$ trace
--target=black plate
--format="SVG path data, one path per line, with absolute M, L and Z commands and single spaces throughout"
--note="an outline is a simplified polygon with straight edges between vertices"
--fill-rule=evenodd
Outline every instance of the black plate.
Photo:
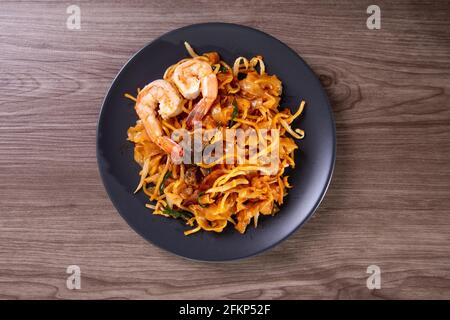
M 331 180 L 335 158 L 335 127 L 331 109 L 327 97 L 318 80 L 306 63 L 295 52 L 280 41 L 265 33 L 248 27 L 233 24 L 217 23 L 207 23 L 188 26 L 170 32 L 153 41 L 133 56 L 121 70 L 112 84 L 102 106 L 97 131 L 97 156 L 100 173 L 109 196 L 119 212 L 132 228 L 143 237 L 154 244 L 178 255 L 192 259 L 208 261 L 222 261 L 243 258 L 259 253 L 275 245 L 287 237 L 303 224 L 314 212 L 321 201 Z M 290 107 L 294 113 L 302 99 L 306 100 L 307 104 L 304 114 L 295 121 L 294 126 L 304 129 L 306 134 L 305 139 L 299 142 L 300 150 L 296 151 L 296 168 L 290 172 L 290 182 L 294 187 L 286 198 L 280 212 L 274 216 L 262 217 L 256 230 L 251 223 L 243 236 L 232 227 L 228 226 L 222 233 L 199 232 L 190 236 L 184 236 L 183 231 L 188 228 L 181 221 L 154 215 L 144 206 L 149 200 L 143 193 L 133 194 L 139 180 L 138 172 L 140 168 L 133 159 L 133 145 L 126 141 L 127 129 L 136 123 L 137 117 L 134 111 L 133 104 L 123 97 L 124 93 L 135 93 L 137 88 L 163 76 L 165 69 L 174 63 L 187 56 L 183 41 L 188 41 L 197 52 L 217 51 L 230 64 L 239 56 L 252 57 L 259 54 L 263 56 L 268 74 L 276 74 L 283 83 L 283 96 L 281 107 Z

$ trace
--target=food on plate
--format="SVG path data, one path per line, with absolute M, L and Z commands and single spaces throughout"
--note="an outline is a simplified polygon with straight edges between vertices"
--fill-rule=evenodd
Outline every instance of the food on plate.
M 288 108 L 280 108 L 282 83 L 277 76 L 268 74 L 262 57 L 258 56 L 252 58 L 238 57 L 231 66 L 221 59 L 218 52 L 209 52 L 199 55 L 185 42 L 186 48 L 190 56 L 168 67 L 162 78 L 151 82 L 137 92 L 137 96 L 124 94 L 135 102 L 135 110 L 138 117 L 136 124 L 128 129 L 128 140 L 134 143 L 134 159 L 142 167 L 136 192 L 142 191 L 149 197 L 150 203 L 146 205 L 155 214 L 183 220 L 189 227 L 184 234 L 189 235 L 202 230 L 207 231 L 221 232 L 230 224 L 240 233 L 244 233 L 251 222 L 257 227 L 259 216 L 264 215 L 275 215 L 279 210 L 290 186 L 285 170 L 289 167 L 295 168 L 294 152 L 298 147 L 296 141 L 305 137 L 302 129 L 292 127 L 293 121 L 303 113 L 305 102 L 301 102 L 296 112 L 292 114 Z

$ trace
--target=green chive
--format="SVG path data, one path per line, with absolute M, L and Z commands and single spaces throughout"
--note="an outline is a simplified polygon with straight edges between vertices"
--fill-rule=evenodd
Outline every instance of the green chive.
M 228 127 L 230 128 L 235 124 L 235 120 L 238 114 L 238 110 L 239 111 L 235 100 L 233 100 L 233 109 L 230 121 L 229 122 Z
M 186 211 L 180 211 L 172 209 L 169 207 L 165 207 L 162 212 L 171 216 L 176 219 L 180 218 L 187 219 L 191 217 L 191 213 L 190 213 Z
M 160 194 L 161 196 L 164 193 L 165 183 L 167 179 L 171 176 L 171 172 L 169 171 L 167 171 L 163 178 L 163 179 L 159 188 Z
M 226 67 L 221 65 L 219 69 L 219 72 L 225 73 L 228 72 L 228 68 L 226 68 Z

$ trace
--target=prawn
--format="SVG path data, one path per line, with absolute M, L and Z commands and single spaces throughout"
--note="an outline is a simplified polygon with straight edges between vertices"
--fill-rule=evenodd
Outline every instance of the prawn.
M 188 116 L 186 122 L 187 127 L 191 128 L 194 122 L 200 121 L 207 113 L 217 97 L 218 91 L 218 83 L 216 75 L 213 72 L 209 63 L 200 59 L 192 58 L 180 64 L 175 68 L 172 79 L 182 95 L 187 99 L 196 99 L 201 93 L 202 97 L 196 104 Z
M 167 119 L 176 116 L 182 112 L 182 99 L 172 84 L 165 80 L 160 79 L 152 82 L 145 86 L 139 93 L 136 100 L 135 110 L 142 122 L 150 140 L 171 156 L 174 161 L 178 162 L 183 155 L 183 148 L 173 140 L 167 136 L 164 135 L 161 124 L 157 118 L 157 114 L 156 110 L 159 106 L 158 112 L 163 119 Z

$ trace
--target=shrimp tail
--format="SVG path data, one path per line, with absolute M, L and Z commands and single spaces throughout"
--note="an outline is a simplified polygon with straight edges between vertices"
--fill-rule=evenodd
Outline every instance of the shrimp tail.
M 194 123 L 201 121 L 203 118 L 207 113 L 209 109 L 210 108 L 205 108 L 206 102 L 205 104 L 205 100 L 202 99 L 197 103 L 189 114 L 186 120 L 186 125 L 188 129 L 191 129 L 194 125 Z
M 156 139 L 155 143 L 163 150 L 167 153 L 171 155 L 172 159 L 176 162 L 182 158 L 184 154 L 184 151 L 182 147 L 173 140 L 166 136 L 160 136 Z
M 192 128 L 194 123 L 202 120 L 206 115 L 217 97 L 218 89 L 218 82 L 216 77 L 214 74 L 210 74 L 202 79 L 202 93 L 203 97 L 194 107 L 187 117 L 186 124 L 188 128 Z

